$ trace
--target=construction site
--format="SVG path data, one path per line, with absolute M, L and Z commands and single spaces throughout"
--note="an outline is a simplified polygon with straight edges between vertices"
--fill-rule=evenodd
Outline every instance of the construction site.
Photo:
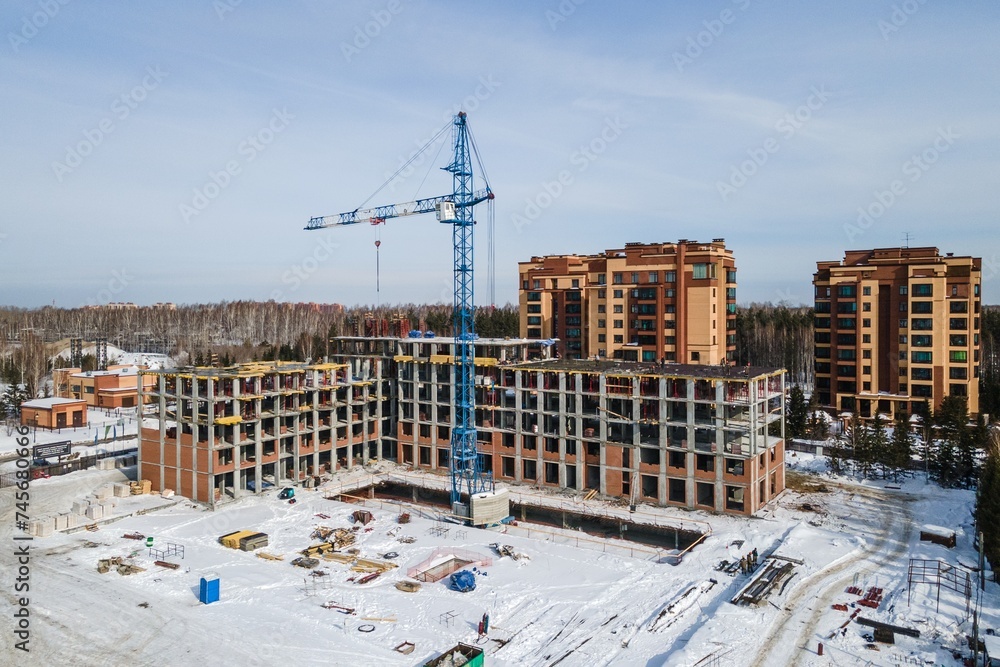
M 448 505 L 448 477 L 384 461 L 320 476 L 320 485 L 250 494 L 215 508 L 127 481 L 136 468 L 82 471 L 33 483 L 39 512 L 112 505 L 110 514 L 88 513 L 54 531 L 36 528 L 32 570 L 43 612 L 35 615 L 38 658 L 58 665 L 81 659 L 96 664 L 195 664 L 223 644 L 233 661 L 257 665 L 289 660 L 297 664 L 424 665 L 456 652 L 490 665 L 606 665 L 949 664 L 977 610 L 981 623 L 994 624 L 998 611 L 984 604 L 973 569 L 946 564 L 975 562 L 967 516 L 971 493 L 941 490 L 916 479 L 897 491 L 827 481 L 823 489 L 786 490 L 756 518 L 641 504 L 636 508 L 576 492 L 510 486 L 509 495 L 516 518 L 491 528 L 456 521 Z M 922 540 L 914 522 L 929 516 L 952 527 L 953 548 L 942 540 Z M 403 497 L 399 490 L 437 487 L 440 503 Z M 579 515 L 602 521 L 609 531 L 580 530 L 571 524 Z M 659 542 L 628 539 L 640 527 L 663 534 Z

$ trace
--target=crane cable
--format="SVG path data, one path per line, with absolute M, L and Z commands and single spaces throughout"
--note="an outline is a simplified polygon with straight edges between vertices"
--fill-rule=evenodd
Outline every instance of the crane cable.
M 487 200 L 487 290 L 491 308 L 495 308 L 495 213 L 494 198 Z M 489 178 L 478 149 L 471 127 L 467 123 L 469 139 L 474 157 L 487 189 L 492 193 L 489 183 Z
M 424 153 L 428 148 L 441 138 L 442 135 L 448 130 L 452 123 L 450 120 L 427 142 L 419 149 L 407 160 L 381 185 L 355 210 L 361 209 L 379 193 L 390 183 L 418 157 Z

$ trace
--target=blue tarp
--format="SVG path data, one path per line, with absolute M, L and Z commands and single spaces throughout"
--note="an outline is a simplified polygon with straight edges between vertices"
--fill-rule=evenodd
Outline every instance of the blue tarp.
M 466 570 L 462 570 L 451 575 L 451 588 L 460 592 L 469 592 L 475 590 L 476 586 L 475 577 L 473 573 Z

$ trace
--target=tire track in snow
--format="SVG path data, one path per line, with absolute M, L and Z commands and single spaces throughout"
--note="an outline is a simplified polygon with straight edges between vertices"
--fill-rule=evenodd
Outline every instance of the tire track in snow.
M 857 495 L 865 497 L 867 503 L 877 505 L 870 511 L 879 517 L 878 531 L 873 542 L 864 547 L 861 551 L 812 574 L 797 586 L 785 603 L 751 665 L 753 667 L 766 667 L 777 664 L 791 664 L 788 660 L 793 652 L 803 648 L 806 641 L 813 634 L 822 614 L 826 611 L 829 601 L 853 576 L 855 571 L 870 559 L 880 566 L 899 556 L 906 547 L 911 527 L 910 513 L 907 504 L 912 499 L 908 496 L 891 496 L 869 489 L 850 489 Z M 796 629 L 791 623 L 807 609 L 812 612 L 793 640 L 790 636 Z M 895 535 L 894 545 L 888 553 L 879 556 Z M 800 652 L 795 654 L 796 662 L 804 657 Z M 846 571 L 850 573 L 842 577 L 837 576 Z M 888 504 L 892 510 L 886 512 Z

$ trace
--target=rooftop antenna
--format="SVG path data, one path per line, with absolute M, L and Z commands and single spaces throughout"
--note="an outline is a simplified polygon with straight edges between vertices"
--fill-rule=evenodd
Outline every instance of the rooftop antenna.
M 904 241 L 904 248 L 909 248 L 909 243 L 912 238 L 913 238 L 911 234 L 909 232 L 905 232 L 903 235 Z

